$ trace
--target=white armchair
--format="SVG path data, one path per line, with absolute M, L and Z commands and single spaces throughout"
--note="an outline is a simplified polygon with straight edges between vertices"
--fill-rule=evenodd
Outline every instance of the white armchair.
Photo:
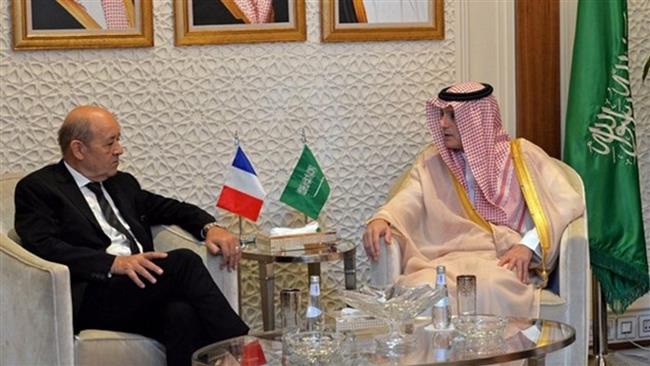
M 0 364 L 9 366 L 20 365 L 78 365 L 109 366 L 137 365 L 142 366 L 166 365 L 164 346 L 152 339 L 134 334 L 102 330 L 84 330 L 77 335 L 73 334 L 71 289 L 69 271 L 66 266 L 44 260 L 22 248 L 18 237 L 13 229 L 14 215 L 14 189 L 22 173 L 0 175 L 0 247 Z M 238 311 L 238 291 L 237 272 L 219 268 L 220 258 L 210 255 L 190 234 L 175 226 L 167 227 L 153 227 L 154 243 L 157 250 L 164 251 L 180 248 L 191 249 L 202 257 L 212 277 L 230 303 L 234 310 Z
M 589 256 L 586 215 L 586 210 L 582 216 L 573 221 L 565 230 L 561 238 L 560 251 L 556 271 L 558 271 L 559 295 L 548 289 L 542 290 L 541 299 L 540 318 L 558 321 L 572 325 L 576 331 L 576 341 L 569 347 L 551 354 L 546 359 L 547 365 L 587 365 L 589 329 L 588 325 L 590 297 L 590 279 Z M 399 244 L 395 242 L 391 245 L 382 245 L 378 262 L 371 262 L 371 285 L 382 286 L 394 283 L 396 279 L 402 272 L 401 263 L 401 253 Z M 559 160 L 555 160 L 562 170 L 573 187 L 584 197 L 584 189 L 582 181 L 578 174 L 570 167 Z M 398 179 L 389 193 L 389 199 L 397 193 L 410 170 L 410 167 Z

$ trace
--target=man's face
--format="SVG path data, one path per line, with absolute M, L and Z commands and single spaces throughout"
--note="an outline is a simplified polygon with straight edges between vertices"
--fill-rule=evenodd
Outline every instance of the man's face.
M 124 152 L 120 140 L 120 126 L 111 113 L 104 111 L 100 111 L 91 115 L 93 136 L 90 142 L 86 143 L 81 142 L 82 145 L 81 150 L 83 157 L 80 161 L 80 167 L 84 175 L 91 180 L 100 182 L 116 174 L 119 163 L 119 156 Z
M 463 150 L 462 144 L 459 131 L 455 121 L 455 117 L 453 109 L 450 107 L 441 110 L 440 123 L 444 139 L 445 146 L 450 149 L 457 150 Z

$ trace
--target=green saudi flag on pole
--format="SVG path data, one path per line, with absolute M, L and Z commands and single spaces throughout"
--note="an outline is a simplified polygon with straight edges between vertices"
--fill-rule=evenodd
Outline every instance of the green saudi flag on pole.
M 330 188 L 326 178 L 323 173 L 310 149 L 305 144 L 303 150 L 297 165 L 293 171 L 289 180 L 281 196 L 280 201 L 302 212 L 313 219 L 317 219 L 321 210 L 328 198 L 330 192 Z
M 579 1 L 566 124 L 564 157 L 566 161 L 578 171 L 585 183 L 589 232 L 590 254 L 592 270 L 600 283 L 607 302 L 615 313 L 622 313 L 635 300 L 650 290 L 650 286 L 640 196 L 635 132 L 628 64 L 627 5 L 625 0 L 610 0 L 606 1 Z

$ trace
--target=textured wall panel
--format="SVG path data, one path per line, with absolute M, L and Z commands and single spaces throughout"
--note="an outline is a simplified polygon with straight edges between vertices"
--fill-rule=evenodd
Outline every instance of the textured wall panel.
M 0 123 L 0 171 L 32 170 L 60 158 L 54 134 L 65 114 L 76 104 L 98 103 L 115 112 L 121 122 L 126 148 L 122 168 L 136 175 L 147 189 L 196 203 L 236 230 L 237 218 L 214 208 L 214 201 L 234 152 L 233 137 L 237 132 L 269 195 L 258 224 L 263 230 L 275 225 L 300 224 L 303 217 L 277 201 L 301 150 L 300 133 L 304 129 L 310 144 L 329 180 L 333 192 L 320 218 L 324 225 L 336 228 L 342 237 L 359 242 L 364 222 L 382 202 L 391 182 L 429 139 L 424 126 L 424 101 L 455 78 L 455 34 L 453 2 L 446 1 L 446 40 L 438 41 L 320 44 L 319 2 L 307 0 L 308 41 L 295 43 L 178 47 L 173 46 L 173 14 L 170 0 L 154 0 L 155 47 L 146 49 L 79 50 L 18 53 L 11 51 L 9 1 L 0 0 Z M 633 0 L 630 4 L 632 82 L 635 99 L 645 217 L 650 217 L 650 125 L 650 93 L 640 80 L 642 59 L 650 55 L 648 42 L 650 10 L 647 2 Z M 255 327 L 261 328 L 256 264 L 246 261 L 242 268 L 242 311 L 245 320 Z M 323 266 L 325 303 L 329 310 L 340 306 L 335 291 L 344 286 L 341 262 Z M 283 287 L 298 287 L 307 290 L 306 268 L 284 265 L 276 268 L 276 293 Z M 367 279 L 367 262 L 362 252 L 357 255 L 359 283 Z M 257 227 L 246 222 L 245 231 L 252 232 Z
M 254 163 L 268 196 L 258 225 L 263 228 L 301 223 L 302 216 L 277 201 L 301 150 L 300 134 L 303 129 L 330 182 L 332 194 L 320 218 L 326 226 L 337 228 L 342 237 L 359 241 L 364 221 L 382 201 L 389 183 L 428 139 L 424 126 L 424 101 L 454 79 L 454 7 L 447 3 L 447 38 L 443 41 L 320 44 L 319 2 L 307 0 L 308 38 L 307 42 L 185 47 L 173 47 L 173 12 L 170 0 L 154 1 L 155 48 L 144 49 L 75 50 L 40 52 L 13 52 L 10 48 L 9 2 L 2 0 L 0 47 L 2 83 L 2 101 L 0 105 L 2 171 L 32 170 L 60 158 L 54 134 L 66 112 L 79 103 L 98 103 L 115 112 L 123 127 L 123 141 L 126 147 L 122 168 L 135 174 L 146 188 L 195 203 L 213 213 L 236 230 L 237 222 L 234 217 L 214 208 L 214 201 L 234 152 L 233 136 L 238 133 L 243 146 Z M 256 263 L 244 262 L 242 273 L 243 312 L 245 320 L 257 327 L 261 327 Z M 323 288 L 327 308 L 336 307 L 335 289 L 343 287 L 342 263 L 322 267 L 326 273 Z M 276 287 L 307 287 L 306 268 L 284 265 L 276 269 Z M 359 281 L 367 279 L 365 255 L 358 255 Z M 248 222 L 245 227 L 248 233 L 256 228 Z

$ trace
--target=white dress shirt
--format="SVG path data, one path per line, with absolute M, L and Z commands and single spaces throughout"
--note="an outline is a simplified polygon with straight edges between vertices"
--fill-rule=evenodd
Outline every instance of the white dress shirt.
M 106 253 L 117 256 L 127 256 L 132 254 L 130 248 L 129 242 L 126 236 L 109 224 L 103 214 L 96 196 L 86 185 L 91 181 L 73 168 L 68 163 L 64 161 L 65 166 L 71 174 L 99 224 L 102 230 L 110 239 L 111 243 L 106 249 Z M 131 234 L 136 241 L 136 244 L 139 248 L 142 253 L 143 249 L 133 234 L 128 224 L 122 217 L 110 196 L 102 184 L 102 190 L 108 202 L 115 213 L 118 219 L 122 224 Z

